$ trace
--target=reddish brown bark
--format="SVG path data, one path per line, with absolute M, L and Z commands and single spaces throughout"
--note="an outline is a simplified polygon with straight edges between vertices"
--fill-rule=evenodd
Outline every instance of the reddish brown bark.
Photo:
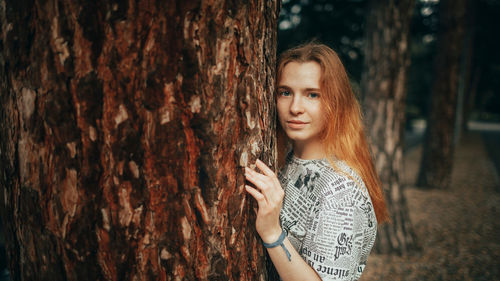
M 415 247 L 416 241 L 410 221 L 400 176 L 402 168 L 403 142 L 407 70 L 409 65 L 409 26 L 414 5 L 414 1 L 410 0 L 399 1 L 389 0 L 381 1 L 375 0 L 370 3 L 367 22 L 365 53 L 365 67 L 362 77 L 362 92 L 365 96 L 364 102 L 366 117 L 366 123 L 371 141 L 375 164 L 383 186 L 387 205 L 392 223 L 380 226 L 375 246 L 376 251 L 387 253 L 391 252 L 406 253 Z
M 265 276 L 263 251 L 254 229 L 253 201 L 245 194 L 242 167 L 259 158 L 274 166 L 274 111 L 273 98 L 276 37 L 277 1 L 119 1 L 4 1 L 0 2 L 2 48 L 0 55 L 1 78 L 0 147 L 1 175 L 0 209 L 6 229 L 7 249 L 12 280 L 263 280 Z

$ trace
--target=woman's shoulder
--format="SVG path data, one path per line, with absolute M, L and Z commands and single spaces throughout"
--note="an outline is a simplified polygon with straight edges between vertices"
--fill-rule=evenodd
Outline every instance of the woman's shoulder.
M 348 164 L 341 160 L 335 159 L 331 161 L 326 160 L 322 163 L 323 171 L 317 183 L 317 188 L 319 193 L 324 198 L 332 198 L 336 201 L 339 201 L 351 206 L 356 205 L 362 205 L 371 200 L 370 199 L 368 191 L 362 179 L 356 171 L 351 168 Z

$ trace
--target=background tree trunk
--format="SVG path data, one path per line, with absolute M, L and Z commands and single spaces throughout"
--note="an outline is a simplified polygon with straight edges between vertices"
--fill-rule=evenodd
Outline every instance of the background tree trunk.
M 427 127 L 424 142 L 423 154 L 419 173 L 417 185 L 432 188 L 448 188 L 451 178 L 453 152 L 454 146 L 453 141 L 456 113 L 458 86 L 458 81 L 460 73 L 460 60 L 464 44 L 466 20 L 465 16 L 466 0 L 441 0 L 440 5 L 440 24 L 438 36 L 437 50 L 434 73 L 434 80 L 431 92 L 432 99 L 430 113 L 427 119 Z
M 389 212 L 392 220 L 392 224 L 385 224 L 380 227 L 375 247 L 376 251 L 386 253 L 393 252 L 406 253 L 415 246 L 415 237 L 410 222 L 405 198 L 403 193 L 400 176 L 402 165 L 402 160 L 407 70 L 409 65 L 409 47 L 408 32 L 414 4 L 413 0 L 400 1 L 390 0 L 381 1 L 375 0 L 370 2 L 368 13 L 365 46 L 365 65 L 362 77 L 361 91 L 364 95 L 365 117 L 377 169 L 384 189 Z
M 477 73 L 473 73 L 473 71 L 476 67 L 475 58 L 475 42 L 476 16 L 475 12 L 476 0 L 466 0 L 467 19 L 465 18 L 463 50 L 459 67 L 457 95 L 457 109 L 455 121 L 454 136 L 453 146 L 457 145 L 463 133 L 463 128 L 467 129 L 467 124 L 470 113 L 472 111 L 474 102 L 475 90 L 471 87 L 477 87 L 477 83 L 472 80 L 476 79 Z
M 467 18 L 466 16 L 465 40 L 464 59 L 465 63 L 464 67 L 465 71 L 461 76 L 464 80 L 463 86 L 464 96 L 464 105 L 462 109 L 462 118 L 458 128 L 461 132 L 465 132 L 469 129 L 467 125 L 471 114 L 475 106 L 475 101 L 481 70 L 476 53 L 477 28 L 477 1 L 473 0 L 466 0 Z
M 278 1 L 261 0 L 249 1 L 73 1 L 1 0 L 0 5 L 1 36 L 0 71 L 1 102 L 0 123 L 0 207 L 5 227 L 10 270 L 13 280 L 264 280 L 264 253 L 254 230 L 254 203 L 244 190 L 243 167 L 258 158 L 274 166 L 274 106 L 273 97 Z

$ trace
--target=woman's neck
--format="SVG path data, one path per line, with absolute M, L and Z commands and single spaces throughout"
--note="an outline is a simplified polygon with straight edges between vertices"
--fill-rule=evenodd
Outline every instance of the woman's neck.
M 325 158 L 326 154 L 323 145 L 320 143 L 314 143 L 312 144 L 310 143 L 306 145 L 298 142 L 294 142 L 293 145 L 293 151 L 295 156 L 301 159 L 307 160 L 320 159 Z

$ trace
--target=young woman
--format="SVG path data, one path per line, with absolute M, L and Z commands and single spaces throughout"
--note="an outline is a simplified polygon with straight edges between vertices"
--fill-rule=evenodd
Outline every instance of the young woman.
M 246 191 L 254 197 L 258 204 L 256 228 L 282 280 L 358 280 L 365 266 L 376 235 L 377 223 L 387 220 L 387 213 L 380 184 L 371 157 L 363 130 L 360 107 L 352 90 L 345 70 L 337 54 L 324 44 L 309 43 L 284 52 L 281 56 L 277 71 L 277 106 L 279 125 L 278 131 L 284 132 L 292 145 L 278 176 L 262 162 L 257 159 L 256 166 L 259 171 L 246 167 L 245 178 L 255 186 L 246 185 Z M 279 159 L 286 151 L 279 151 Z

